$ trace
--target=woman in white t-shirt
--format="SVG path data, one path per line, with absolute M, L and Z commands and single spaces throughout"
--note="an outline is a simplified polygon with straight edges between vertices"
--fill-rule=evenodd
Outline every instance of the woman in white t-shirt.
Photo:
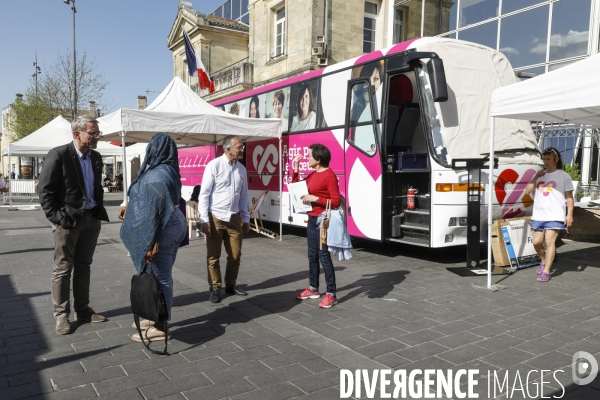
M 532 237 L 533 244 L 541 260 L 541 265 L 537 268 L 538 281 L 546 282 L 551 279 L 551 268 L 556 252 L 555 243 L 560 230 L 568 229 L 573 224 L 573 209 L 574 205 L 573 194 L 574 189 L 570 175 L 563 171 L 561 157 L 557 149 L 551 147 L 542 151 L 544 168 L 536 173 L 532 180 L 527 185 L 524 191 L 528 194 L 532 193 L 534 199 L 533 212 L 531 224 L 533 232 Z

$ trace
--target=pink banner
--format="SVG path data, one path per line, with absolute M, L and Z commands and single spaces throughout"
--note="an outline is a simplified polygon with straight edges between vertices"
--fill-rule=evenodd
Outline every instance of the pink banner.
M 207 163 L 214 158 L 214 146 L 198 146 L 200 147 L 184 148 L 178 149 L 179 161 L 179 165 L 182 185 L 187 186 L 193 186 L 201 184 L 203 174 Z

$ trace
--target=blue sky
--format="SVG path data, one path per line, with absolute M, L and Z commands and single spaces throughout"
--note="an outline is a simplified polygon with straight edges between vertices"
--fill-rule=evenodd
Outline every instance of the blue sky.
M 76 0 L 76 47 L 78 52 L 86 50 L 90 59 L 95 59 L 97 70 L 101 71 L 110 82 L 104 94 L 106 100 L 113 103 L 114 109 L 121 107 L 136 108 L 137 95 L 146 95 L 146 90 L 150 90 L 148 101 L 154 100 L 158 93 L 169 83 L 173 76 L 172 52 L 167 48 L 167 37 L 177 15 L 179 0 Z M 0 36 L 2 43 L 0 62 L 0 109 L 14 102 L 16 93 L 24 93 L 30 84 L 36 50 L 38 62 L 43 72 L 54 63 L 58 55 L 72 50 L 72 16 L 69 5 L 60 0 L 15 0 L 2 2 L 0 13 Z M 190 0 L 196 10 L 207 14 L 213 11 L 226 0 Z M 115 110 L 101 110 L 105 113 Z

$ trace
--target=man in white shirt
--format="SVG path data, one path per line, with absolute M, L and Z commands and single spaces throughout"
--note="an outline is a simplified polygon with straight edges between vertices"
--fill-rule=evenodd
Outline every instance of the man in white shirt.
M 238 136 L 229 136 L 224 139 L 223 146 L 225 153 L 221 156 L 209 162 L 204 172 L 199 199 L 199 209 L 201 220 L 201 230 L 206 235 L 207 251 L 207 264 L 209 284 L 211 292 L 210 301 L 214 303 L 220 302 L 221 298 L 220 290 L 222 285 L 222 279 L 219 261 L 223 242 L 228 256 L 225 275 L 225 289 L 227 293 L 245 296 L 246 292 L 236 286 L 240 263 L 243 234 L 248 233 L 250 217 L 248 210 L 248 189 L 246 169 L 239 161 L 243 158 L 243 154 L 245 147 Z

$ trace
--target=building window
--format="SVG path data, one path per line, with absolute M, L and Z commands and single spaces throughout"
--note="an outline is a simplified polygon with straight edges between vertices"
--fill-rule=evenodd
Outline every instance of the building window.
M 376 29 L 376 22 L 378 11 L 378 4 L 373 3 L 369 2 L 365 2 L 364 11 L 364 19 L 363 42 L 363 53 L 367 53 L 375 51 Z
M 460 4 L 460 27 L 462 27 L 496 17 L 499 15 L 499 0 L 462 0 Z
M 497 40 L 498 24 L 497 20 L 463 30 L 458 32 L 458 37 L 459 39 L 484 45 L 491 48 L 495 50 L 497 47 Z
M 285 7 L 282 7 L 274 11 L 275 30 L 274 35 L 275 40 L 274 43 L 274 57 L 278 57 L 285 54 Z
M 216 16 L 233 20 L 247 24 L 249 23 L 248 0 L 227 0 L 220 6 L 214 11 L 211 14 Z
M 555 61 L 571 57 L 584 56 L 588 54 L 589 27 L 589 19 L 591 7 L 591 0 L 571 0 L 568 2 L 557 2 L 553 3 L 552 19 L 550 43 L 549 61 Z
M 546 60 L 546 54 L 548 30 L 548 24 L 549 6 L 545 5 L 525 12 L 519 13 L 501 19 L 501 26 L 499 51 L 503 53 L 509 60 L 513 68 L 517 68 L 544 63 Z M 461 32 L 459 32 L 459 39 L 462 39 Z M 533 25 L 531 21 L 537 21 Z
M 393 43 L 399 43 L 404 41 L 404 28 L 405 24 L 404 19 L 404 10 L 400 9 L 394 9 L 393 32 Z

